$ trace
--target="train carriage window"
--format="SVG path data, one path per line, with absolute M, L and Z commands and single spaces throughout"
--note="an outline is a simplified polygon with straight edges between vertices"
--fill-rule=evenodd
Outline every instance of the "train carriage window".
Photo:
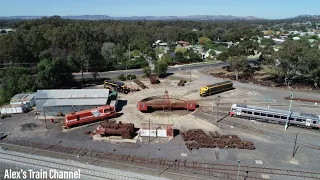
M 266 114 L 262 113 L 261 112 L 261 116 L 266 116 Z
M 302 122 L 305 122 L 307 120 L 303 119 L 302 118 Z
M 296 121 L 301 122 L 302 122 L 302 119 L 296 119 Z
M 313 124 L 316 124 L 316 121 L 313 121 Z
M 274 118 L 280 118 L 280 116 L 276 115 L 274 115 Z
M 260 115 L 260 113 L 256 112 L 254 112 L 254 115 Z
M 267 117 L 273 117 L 273 115 L 271 114 L 267 114 Z
M 250 111 L 248 111 L 247 114 L 252 114 L 252 112 Z
M 285 116 L 281 116 L 281 119 L 287 119 L 287 117 Z
M 248 111 L 243 111 L 241 112 L 246 114 L 247 112 Z
M 291 117 L 288 119 L 292 121 L 295 119 Z

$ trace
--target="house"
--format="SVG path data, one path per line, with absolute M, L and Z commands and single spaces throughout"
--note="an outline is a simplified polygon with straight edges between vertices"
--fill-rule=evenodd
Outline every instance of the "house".
M 166 42 L 161 41 L 163 40 L 158 40 L 154 43 L 153 44 L 152 46 L 155 48 L 156 47 L 160 48 L 159 47 L 161 48 L 162 47 L 167 47 L 168 46 Z
M 300 37 L 293 37 L 293 40 L 300 40 Z
M 192 45 L 190 46 L 193 51 L 197 53 L 202 52 L 204 49 L 205 48 L 201 45 Z
M 191 43 L 184 41 L 177 41 L 176 44 L 182 46 L 182 47 L 186 47 L 190 45 Z
M 276 38 L 274 39 L 273 39 L 276 45 L 279 45 L 285 41 L 286 40 Z

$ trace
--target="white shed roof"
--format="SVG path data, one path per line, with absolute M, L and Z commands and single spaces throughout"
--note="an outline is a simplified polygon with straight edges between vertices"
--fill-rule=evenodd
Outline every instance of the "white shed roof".
M 37 99 L 85 99 L 104 98 L 108 98 L 109 94 L 109 90 L 107 89 L 65 89 L 61 90 L 38 90 L 35 97 Z
M 32 100 L 35 96 L 36 93 L 21 93 L 17 94 L 13 97 L 11 98 L 11 102 L 19 102 L 28 101 Z

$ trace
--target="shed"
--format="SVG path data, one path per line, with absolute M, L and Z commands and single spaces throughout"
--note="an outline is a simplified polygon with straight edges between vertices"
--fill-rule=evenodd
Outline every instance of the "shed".
M 174 129 L 172 124 L 150 124 L 150 129 L 148 123 L 143 123 L 140 130 L 140 136 L 144 136 L 159 137 L 173 137 L 174 133 Z
M 68 90 L 62 89 L 64 90 L 38 90 L 36 96 L 35 96 L 37 111 L 42 114 L 54 116 L 60 114 L 66 114 L 78 111 L 94 108 L 104 105 L 108 104 L 109 94 L 109 89 L 66 89 Z
M 35 97 L 36 93 L 18 93 L 20 94 L 16 94 L 13 98 L 12 96 L 10 103 L 12 105 L 21 104 L 25 104 L 26 106 L 26 108 L 30 108 L 34 106 L 35 106 Z
M 26 112 L 26 105 L 24 104 L 12 104 L 14 105 L 9 105 L 1 106 L 0 109 L 1 114 L 13 114 L 22 113 Z

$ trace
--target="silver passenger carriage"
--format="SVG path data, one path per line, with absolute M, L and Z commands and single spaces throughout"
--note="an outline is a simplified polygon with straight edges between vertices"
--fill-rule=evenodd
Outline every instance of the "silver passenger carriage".
M 255 119 L 261 121 L 271 122 L 276 123 L 285 124 L 287 119 L 288 113 L 289 115 L 288 111 L 275 109 L 265 108 L 253 106 L 236 104 L 233 104 L 230 110 L 230 114 L 231 118 L 233 116 L 243 118 Z M 289 124 L 293 125 L 302 126 L 312 127 L 316 128 L 320 128 L 320 116 L 318 115 L 303 113 L 292 111 L 291 110 L 289 117 Z

